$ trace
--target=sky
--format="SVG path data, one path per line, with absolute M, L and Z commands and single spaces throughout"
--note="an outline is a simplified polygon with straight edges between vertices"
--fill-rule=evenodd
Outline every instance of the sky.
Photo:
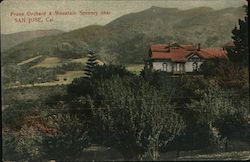
M 1 34 L 6 34 L 24 31 L 40 30 L 57 29 L 65 31 L 69 31 L 90 25 L 96 24 L 100 25 L 104 25 L 121 16 L 133 12 L 139 12 L 154 6 L 168 8 L 177 8 L 183 10 L 198 7 L 210 7 L 215 9 L 219 9 L 231 7 L 239 7 L 245 5 L 247 0 L 4 0 L 1 4 Z M 70 12 L 74 15 L 62 15 Z M 60 14 L 56 14 L 56 12 L 60 12 Z

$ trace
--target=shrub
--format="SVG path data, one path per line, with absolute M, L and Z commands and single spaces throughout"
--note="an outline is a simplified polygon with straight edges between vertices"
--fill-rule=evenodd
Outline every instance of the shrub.
M 216 59 L 210 59 L 212 60 L 205 61 L 201 66 L 201 70 L 206 78 L 212 78 L 216 80 L 219 84 L 221 86 L 225 88 L 241 88 L 247 83 L 248 79 L 248 70 L 247 68 L 243 68 L 234 63 L 229 62 L 228 60 Z
M 49 159 L 64 160 L 69 160 L 76 159 L 83 151 L 89 144 L 89 140 L 87 126 L 75 116 L 70 115 L 66 114 L 57 114 L 59 115 L 54 115 L 50 120 L 51 126 L 55 129 L 54 133 L 44 135 L 43 142 L 44 147 L 43 150 L 45 154 L 45 158 Z
M 140 79 L 126 77 L 122 78 L 118 77 L 113 77 L 108 80 L 103 80 L 99 82 L 95 97 L 91 100 L 93 113 L 95 117 L 95 123 L 99 123 L 100 127 L 96 129 L 101 129 L 103 133 L 102 135 L 107 144 L 119 150 L 124 156 L 125 160 L 137 159 L 141 159 L 147 152 L 153 160 L 159 159 L 159 147 L 165 145 L 179 135 L 184 125 L 183 121 L 177 113 L 175 113 L 173 105 L 169 104 L 169 99 L 163 98 L 157 90 L 146 82 Z M 165 133 L 165 137 L 161 135 Z
M 246 128 L 247 120 L 246 122 L 247 112 L 247 104 L 249 107 L 249 104 L 244 102 L 241 104 L 233 102 L 235 98 L 230 91 L 226 91 L 222 89 L 212 82 L 205 91 L 200 91 L 202 98 L 199 100 L 193 100 L 191 104 L 186 107 L 194 112 L 198 115 L 197 122 L 201 124 L 207 124 L 209 127 L 208 133 L 210 134 L 210 141 L 212 142 L 215 136 L 219 141 L 223 138 L 230 138 L 234 133 L 229 130 L 237 131 L 246 132 Z
M 42 155 L 42 134 L 34 127 L 28 127 L 27 125 L 23 125 L 25 126 L 22 126 L 21 130 L 17 132 L 11 132 L 5 133 L 3 139 L 4 139 L 3 148 L 4 151 L 3 154 L 5 160 L 21 160 L 26 161 L 24 160 L 32 161 L 41 159 Z

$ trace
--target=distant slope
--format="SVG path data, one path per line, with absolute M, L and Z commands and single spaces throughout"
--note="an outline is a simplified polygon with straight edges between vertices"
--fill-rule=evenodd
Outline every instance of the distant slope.
M 27 42 L 21 43 L 3 53 L 3 64 L 12 63 L 16 64 L 20 62 L 40 55 L 52 57 L 58 57 L 66 59 L 85 57 L 87 49 L 93 49 L 98 55 L 99 59 L 108 62 L 119 62 L 128 64 L 137 63 L 141 64 L 148 51 L 148 45 L 151 43 L 166 43 L 170 41 L 175 41 L 179 43 L 188 44 L 192 43 L 196 44 L 200 42 L 202 47 L 217 47 L 222 45 L 231 40 L 231 31 L 237 23 L 239 18 L 243 17 L 245 13 L 243 8 L 230 8 L 218 10 L 215 10 L 211 8 L 203 7 L 186 10 L 181 10 L 174 8 L 168 8 L 152 7 L 148 9 L 137 13 L 132 13 L 122 16 L 106 25 L 105 26 L 93 25 L 68 32 L 55 35 L 37 38 Z
M 44 30 L 28 31 L 15 33 L 9 34 L 1 34 L 1 47 L 2 51 L 4 51 L 10 48 L 15 46 L 20 43 L 31 40 L 35 38 L 46 36 L 53 35 L 55 35 L 63 32 L 64 31 L 54 29 L 56 30 Z

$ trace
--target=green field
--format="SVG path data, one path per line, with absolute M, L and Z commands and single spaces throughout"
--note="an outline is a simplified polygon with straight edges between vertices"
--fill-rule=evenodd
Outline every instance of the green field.
M 127 70 L 132 72 L 136 74 L 139 74 L 142 69 L 144 68 L 144 64 L 129 64 L 125 65 L 125 66 Z
M 75 71 L 70 70 L 72 71 L 67 71 L 63 74 L 58 74 L 56 75 L 56 79 L 52 81 L 39 83 L 29 84 L 12 83 L 8 84 L 5 88 L 18 88 L 23 87 L 21 88 L 30 87 L 50 86 L 65 85 L 69 84 L 76 78 L 78 78 L 84 76 L 84 70 L 73 70 Z M 65 64 L 72 63 L 82 64 L 85 65 L 88 59 L 87 57 L 74 59 L 64 59 L 57 57 L 47 57 L 41 61 L 30 67 L 31 69 L 34 68 L 38 69 L 39 68 L 47 68 L 49 69 L 59 67 Z M 124 65 L 127 70 L 135 74 L 140 74 L 140 72 L 143 68 L 145 64 L 128 64 Z M 30 63 L 31 63 L 42 57 L 41 55 L 39 56 L 30 58 L 19 63 L 17 64 L 20 66 Z M 103 65 L 105 63 L 97 59 L 97 61 L 99 65 Z
M 40 67 L 51 68 L 59 66 L 63 63 L 61 59 L 57 57 L 48 57 L 46 58 L 41 62 L 30 68 L 38 68 Z
M 88 59 L 87 57 L 74 59 L 62 59 L 58 57 L 48 57 L 44 59 L 44 60 L 37 64 L 31 67 L 32 68 L 53 68 L 63 65 L 63 64 L 72 63 L 86 64 L 86 63 Z M 41 57 L 36 57 L 34 58 L 33 58 L 23 61 L 20 63 L 19 64 L 19 65 L 23 65 L 24 64 L 35 60 L 36 59 Z M 103 65 L 103 62 L 99 60 L 97 60 L 97 62 L 99 65 Z
M 59 74 L 57 75 L 57 79 L 56 81 L 41 83 L 28 84 L 20 85 L 9 85 L 8 87 L 4 87 L 8 89 L 15 88 L 20 88 L 37 87 L 43 87 L 50 86 L 65 85 L 69 84 L 76 78 L 78 78 L 84 76 L 84 71 L 68 71 L 64 74 Z
M 58 78 L 60 83 L 62 83 L 66 82 L 70 84 L 75 78 L 77 78 L 85 76 L 84 71 L 68 71 L 64 74 L 58 74 L 57 77 Z

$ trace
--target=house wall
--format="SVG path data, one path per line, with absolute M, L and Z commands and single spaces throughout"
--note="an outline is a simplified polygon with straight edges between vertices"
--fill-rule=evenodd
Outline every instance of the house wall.
M 185 63 L 185 72 L 193 72 L 193 61 L 189 61 Z M 197 62 L 198 64 L 198 68 L 200 68 L 200 66 L 202 63 L 202 61 Z
M 185 63 L 174 63 L 172 64 L 173 68 L 173 72 L 176 73 L 174 72 L 181 73 L 185 72 Z
M 157 61 L 152 63 L 153 65 L 153 69 L 155 70 L 159 70 L 163 71 L 163 65 L 164 61 Z M 166 61 L 167 68 L 167 72 L 172 72 L 172 64 L 173 63 L 169 62 Z
M 163 71 L 163 65 L 164 61 L 154 61 L 156 62 L 152 62 L 153 67 L 151 67 L 155 70 L 159 70 Z M 185 72 L 193 72 L 193 61 L 189 61 L 184 64 L 184 68 Z M 166 61 L 167 68 L 167 72 L 172 72 L 172 66 L 175 64 L 173 63 L 172 63 L 168 61 L 168 62 Z M 197 64 L 198 62 L 198 68 L 200 68 L 200 66 L 202 63 L 202 61 L 198 61 Z

